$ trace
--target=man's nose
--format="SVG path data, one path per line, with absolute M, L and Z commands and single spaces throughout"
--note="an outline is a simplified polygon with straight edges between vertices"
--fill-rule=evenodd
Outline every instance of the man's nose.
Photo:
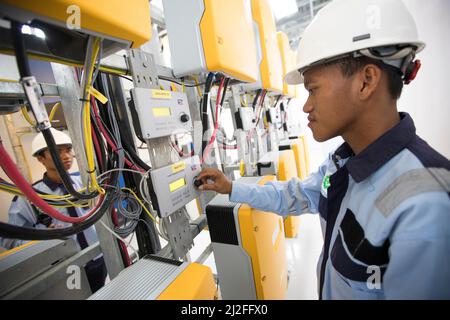
M 303 112 L 306 113 L 311 113 L 314 108 L 310 98 L 309 96 L 303 107 Z

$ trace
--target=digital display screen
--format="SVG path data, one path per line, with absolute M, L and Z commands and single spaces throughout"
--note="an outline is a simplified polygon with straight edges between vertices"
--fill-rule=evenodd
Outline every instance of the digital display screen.
M 186 185 L 186 181 L 185 178 L 181 178 L 169 184 L 169 188 L 170 192 L 172 192 L 177 190 L 183 186 Z
M 152 108 L 153 114 L 156 117 L 167 117 L 171 115 L 171 111 L 170 108 L 166 107 L 154 107 L 156 108 Z

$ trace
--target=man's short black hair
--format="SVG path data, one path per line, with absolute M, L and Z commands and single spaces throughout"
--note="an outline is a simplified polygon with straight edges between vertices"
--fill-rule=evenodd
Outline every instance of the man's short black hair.
M 369 64 L 373 64 L 377 66 L 387 75 L 388 81 L 388 86 L 389 92 L 392 98 L 396 100 L 400 98 L 403 87 L 402 75 L 399 69 L 389 65 L 379 60 L 363 56 L 358 58 L 350 57 L 346 57 L 330 62 L 329 65 L 339 65 L 343 75 L 346 77 L 350 77 L 367 65 Z

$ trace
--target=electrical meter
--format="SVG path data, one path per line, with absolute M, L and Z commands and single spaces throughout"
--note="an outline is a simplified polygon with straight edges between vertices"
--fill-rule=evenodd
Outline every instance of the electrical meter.
M 152 170 L 150 173 L 153 185 L 154 191 L 156 195 L 158 204 L 158 210 L 160 217 L 166 217 L 182 207 L 192 200 L 200 196 L 198 189 L 194 186 L 194 180 L 201 170 L 200 162 L 198 156 L 194 156 L 183 160 L 174 164 Z
M 185 93 L 145 88 L 135 88 L 131 90 L 134 106 L 134 112 L 139 125 L 139 130 L 143 139 L 149 139 L 167 136 L 177 133 L 192 131 L 193 129 L 187 97 Z

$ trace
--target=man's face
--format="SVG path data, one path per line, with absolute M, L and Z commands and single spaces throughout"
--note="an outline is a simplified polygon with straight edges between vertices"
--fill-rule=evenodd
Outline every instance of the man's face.
M 59 153 L 59 155 L 66 171 L 70 170 L 71 166 L 72 166 L 73 162 L 74 155 L 73 154 L 72 147 L 67 145 L 63 145 L 61 146 L 57 146 Z M 52 158 L 47 148 L 42 154 L 37 157 L 40 162 L 44 165 L 47 170 L 56 170 L 56 168 Z
M 322 142 L 343 134 L 349 127 L 357 116 L 357 109 L 353 100 L 352 95 L 355 87 L 352 83 L 352 77 L 346 78 L 341 72 L 339 66 L 335 65 L 329 66 L 320 66 L 314 67 L 304 73 L 304 80 L 305 89 L 309 92 L 309 96 L 303 108 L 303 112 L 308 113 L 308 125 L 311 129 L 315 140 Z

